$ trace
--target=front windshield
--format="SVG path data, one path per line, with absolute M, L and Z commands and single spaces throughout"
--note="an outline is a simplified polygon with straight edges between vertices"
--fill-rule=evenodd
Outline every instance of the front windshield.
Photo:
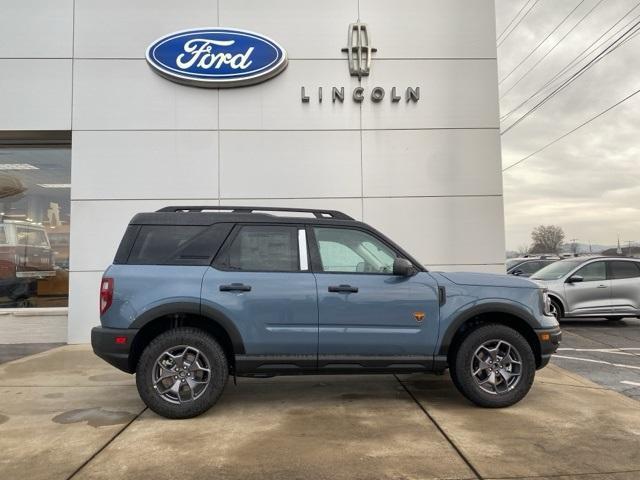
M 567 260 L 563 261 L 559 261 L 551 264 L 543 268 L 530 277 L 531 279 L 544 280 L 556 280 L 563 277 L 572 270 L 584 262 L 584 260 Z
M 512 260 L 508 260 L 504 263 L 506 263 L 506 267 L 507 269 L 511 269 L 511 268 L 519 263 L 523 262 L 522 261 L 521 259 L 510 259 Z
M 50 247 L 44 230 L 41 230 L 28 227 L 18 226 L 16 229 L 17 244 L 21 245 L 41 247 Z

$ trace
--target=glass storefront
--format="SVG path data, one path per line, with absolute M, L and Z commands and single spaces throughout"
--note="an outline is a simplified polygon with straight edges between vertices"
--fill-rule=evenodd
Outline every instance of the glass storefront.
M 63 307 L 68 305 L 71 150 L 70 136 L 68 132 L 32 132 L 19 138 L 0 137 L 0 308 Z

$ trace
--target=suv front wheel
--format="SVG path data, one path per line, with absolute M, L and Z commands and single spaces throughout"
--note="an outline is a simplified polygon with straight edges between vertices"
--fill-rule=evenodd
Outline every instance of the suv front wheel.
M 213 337 L 198 328 L 180 327 L 160 334 L 144 349 L 136 370 L 136 383 L 141 398 L 150 409 L 165 418 L 191 418 L 205 412 L 215 404 L 224 389 L 228 376 L 228 366 L 224 351 Z
M 466 336 L 454 353 L 451 369 L 454 384 L 466 398 L 481 407 L 494 408 L 507 407 L 520 401 L 529 391 L 534 379 L 536 366 L 534 354 L 527 340 L 516 330 L 500 324 L 485 324 L 474 329 Z

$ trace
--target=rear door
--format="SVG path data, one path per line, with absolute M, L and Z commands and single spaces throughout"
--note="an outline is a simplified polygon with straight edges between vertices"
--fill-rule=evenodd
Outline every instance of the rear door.
M 411 369 L 430 366 L 438 333 L 439 314 L 438 287 L 434 279 L 425 271 L 409 277 L 395 276 L 392 272 L 394 259 L 399 255 L 392 247 L 368 232 L 355 228 L 326 226 L 309 228 L 314 271 L 317 281 L 319 313 L 319 350 L 318 365 L 320 370 L 357 370 L 364 367 L 382 369 L 390 367 Z
M 614 313 L 636 315 L 640 314 L 640 262 L 627 261 L 621 260 L 607 261 L 609 277 L 611 281 L 611 299 Z
M 265 225 L 248 224 L 236 226 L 229 236 L 204 277 L 202 287 L 202 309 L 204 314 L 220 312 L 229 319 L 238 331 L 244 344 L 245 352 L 235 357 L 238 370 L 261 371 L 315 369 L 317 360 L 318 328 L 318 310 L 315 278 L 309 269 L 305 229 L 290 225 L 277 224 Z
M 611 281 L 607 279 L 607 270 L 605 261 L 597 261 L 588 264 L 582 267 L 572 274 L 572 276 L 582 276 L 584 281 L 571 283 L 567 281 L 565 284 L 565 295 L 567 299 L 568 315 L 604 315 L 612 312 L 611 299 Z

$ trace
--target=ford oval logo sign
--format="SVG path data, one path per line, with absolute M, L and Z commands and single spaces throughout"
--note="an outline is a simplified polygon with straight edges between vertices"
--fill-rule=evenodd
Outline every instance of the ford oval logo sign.
M 257 33 L 237 29 L 213 27 L 180 31 L 165 36 L 152 43 L 147 49 L 146 58 L 151 67 L 159 74 L 170 80 L 188 85 L 206 87 L 232 87 L 254 84 L 268 79 L 283 71 L 287 64 L 286 51 L 274 41 Z

